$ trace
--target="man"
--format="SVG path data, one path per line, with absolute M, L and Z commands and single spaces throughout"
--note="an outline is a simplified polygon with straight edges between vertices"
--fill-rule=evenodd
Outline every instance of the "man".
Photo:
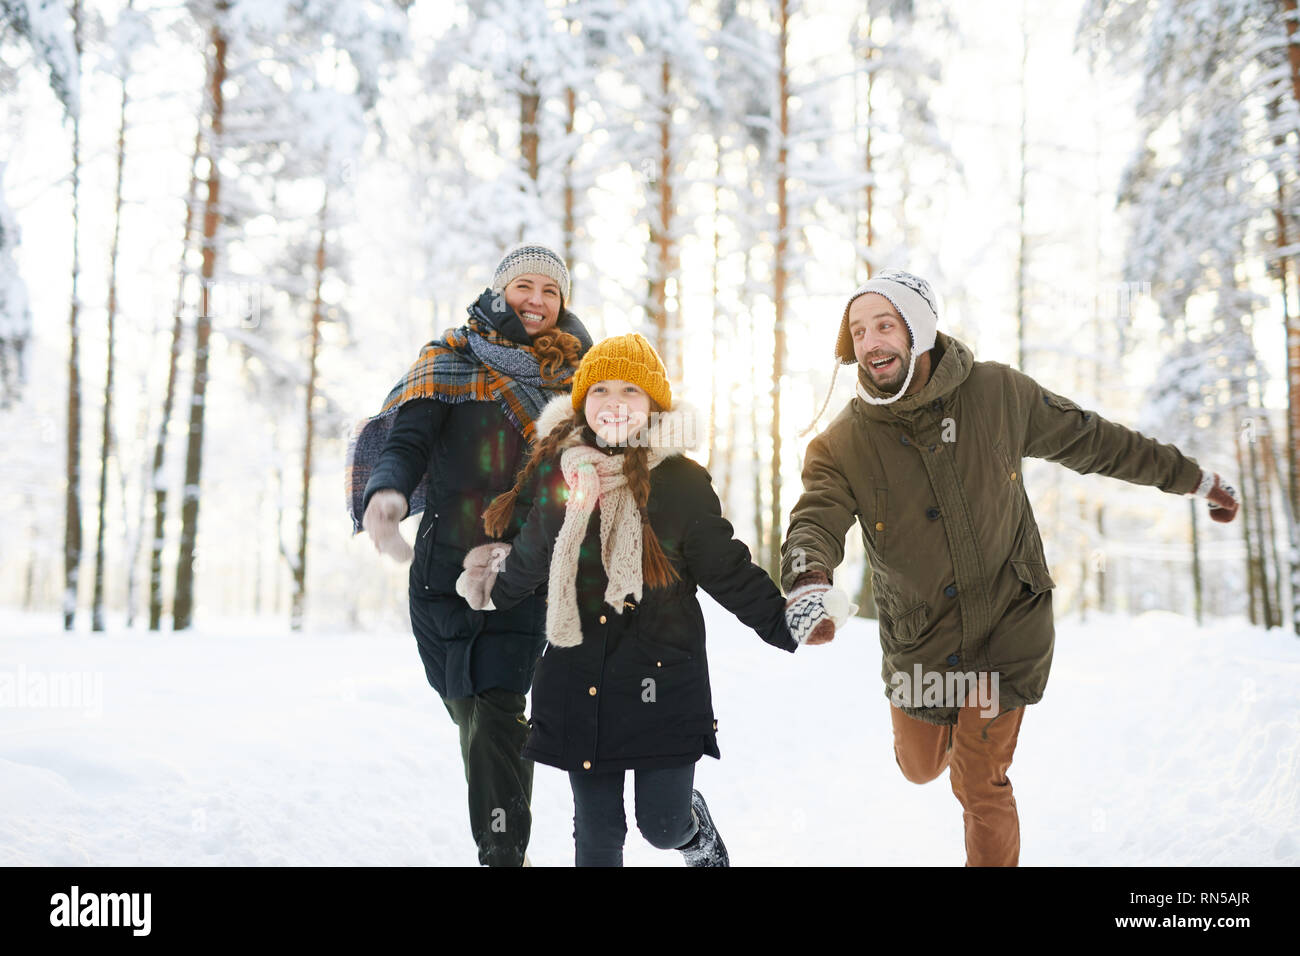
M 549 400 L 570 390 L 573 373 L 592 340 L 580 321 L 565 306 L 569 296 L 569 271 L 560 256 L 544 246 L 524 245 L 509 251 L 496 268 L 492 285 L 470 306 L 467 324 L 426 345 L 414 365 L 390 393 L 379 415 L 365 423 L 349 451 L 348 483 L 354 532 L 366 529 L 378 550 L 410 564 L 409 615 L 426 676 L 458 728 L 468 791 L 470 825 L 482 865 L 523 865 L 531 830 L 532 762 L 520 756 L 528 726 L 523 710 L 536 663 L 545 643 L 545 586 L 508 611 L 473 611 L 454 588 L 466 552 L 488 539 L 480 517 L 490 501 L 513 486 L 534 439 L 536 418 Z M 423 511 L 414 552 L 396 529 L 401 518 Z M 520 492 L 518 518 L 501 536 L 508 541 L 517 534 L 532 498 L 531 487 Z
M 887 270 L 858 289 L 846 305 L 836 345 L 837 360 L 857 366 L 857 395 L 807 449 L 803 473 L 805 491 L 793 511 L 783 549 L 782 586 L 827 588 L 844 554 L 844 536 L 855 520 L 860 524 L 871 564 L 897 762 L 907 780 L 925 784 L 949 767 L 952 789 L 964 808 L 967 865 L 1017 865 L 1020 827 L 1008 776 L 1025 707 L 1042 699 L 1054 644 L 1051 579 L 1021 474 L 1022 457 L 1045 458 L 1073 469 L 1208 498 L 1214 521 L 1232 521 L 1238 507 L 1233 490 L 1177 450 L 1092 414 L 1002 363 L 975 362 L 969 347 L 938 331 L 935 297 L 927 281 L 906 272 Z

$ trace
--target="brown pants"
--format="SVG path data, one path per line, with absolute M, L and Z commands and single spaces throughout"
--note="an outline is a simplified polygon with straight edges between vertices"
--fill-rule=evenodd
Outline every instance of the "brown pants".
M 978 705 L 961 707 L 956 727 L 939 726 L 916 719 L 890 704 L 896 760 L 906 779 L 917 784 L 929 783 L 949 767 L 951 788 L 963 807 L 967 866 L 1017 866 L 1019 853 L 1019 822 L 1011 783 L 1005 772 L 1010 768 L 1024 711 L 1024 707 L 1002 712 L 991 718 L 981 717 Z

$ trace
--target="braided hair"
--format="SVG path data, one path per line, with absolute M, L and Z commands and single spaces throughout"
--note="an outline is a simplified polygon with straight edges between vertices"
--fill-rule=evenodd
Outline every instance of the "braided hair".
M 651 526 L 647 508 L 650 491 L 650 470 L 648 462 L 648 449 L 642 444 L 625 450 L 623 472 L 640 514 L 643 534 L 642 563 L 643 581 L 647 588 L 664 587 L 681 578 L 665 554 L 658 539 Z
M 578 410 L 574 410 L 568 417 L 563 420 L 540 441 L 536 443 L 524 467 L 519 473 L 511 489 L 494 498 L 482 516 L 485 532 L 494 539 L 499 539 L 509 524 L 517 498 L 522 488 L 531 481 L 538 467 L 545 462 L 559 458 L 560 444 L 570 435 L 581 428 L 584 423 Z

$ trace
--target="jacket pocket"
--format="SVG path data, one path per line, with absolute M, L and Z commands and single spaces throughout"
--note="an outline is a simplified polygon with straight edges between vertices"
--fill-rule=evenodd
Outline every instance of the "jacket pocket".
M 412 583 L 426 588 L 434 583 L 431 579 L 434 559 L 438 520 L 438 514 L 430 502 L 426 507 L 418 530 L 414 548 L 413 575 L 415 579 Z
M 887 553 L 885 547 L 889 530 L 888 503 L 888 490 L 878 486 L 874 491 L 873 509 L 869 516 L 864 513 L 860 513 L 859 520 L 865 546 L 869 552 L 880 558 L 884 558 Z
M 636 643 L 642 659 L 657 669 L 690 662 L 694 659 L 694 655 L 686 649 L 672 645 L 650 640 L 638 635 L 628 638 Z
M 1056 587 L 1045 564 L 1038 562 L 1019 560 L 1012 560 L 1013 569 L 1024 584 L 1026 590 L 1035 595 Z
M 929 612 L 928 604 L 921 602 L 894 615 L 882 609 L 880 623 L 882 634 L 888 640 L 898 645 L 911 645 L 928 624 Z
M 1021 477 L 1019 473 L 1019 467 L 1017 462 L 1013 462 L 1004 442 L 999 440 L 994 446 L 995 458 L 1000 468 L 1003 479 L 1007 482 L 1019 485 Z

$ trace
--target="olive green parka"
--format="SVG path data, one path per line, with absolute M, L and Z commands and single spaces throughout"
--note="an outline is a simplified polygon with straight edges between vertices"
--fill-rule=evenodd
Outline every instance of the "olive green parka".
M 1022 482 L 1021 463 L 1024 457 L 1048 459 L 1084 474 L 1096 473 L 1177 494 L 1192 493 L 1200 478 L 1200 466 L 1174 448 L 1111 422 L 1047 390 L 1025 374 L 1000 363 L 977 361 L 964 343 L 939 332 L 932 355 L 932 376 L 921 389 L 888 405 L 873 405 L 855 397 L 807 449 L 802 476 L 805 491 L 792 513 L 782 552 L 782 586 L 788 591 L 800 573 L 823 570 L 830 577 L 843 558 L 845 535 L 855 520 L 861 528 L 872 571 L 887 696 L 894 696 L 900 681 L 894 675 L 937 674 L 997 673 L 1001 711 L 1040 701 L 1048 679 L 1054 643 L 1050 577 L 1038 528 Z M 903 706 L 909 715 L 937 725 L 956 723 L 956 706 Z M 859 368 L 859 383 L 877 393 Z M 934 703 L 917 696 L 912 704 Z

